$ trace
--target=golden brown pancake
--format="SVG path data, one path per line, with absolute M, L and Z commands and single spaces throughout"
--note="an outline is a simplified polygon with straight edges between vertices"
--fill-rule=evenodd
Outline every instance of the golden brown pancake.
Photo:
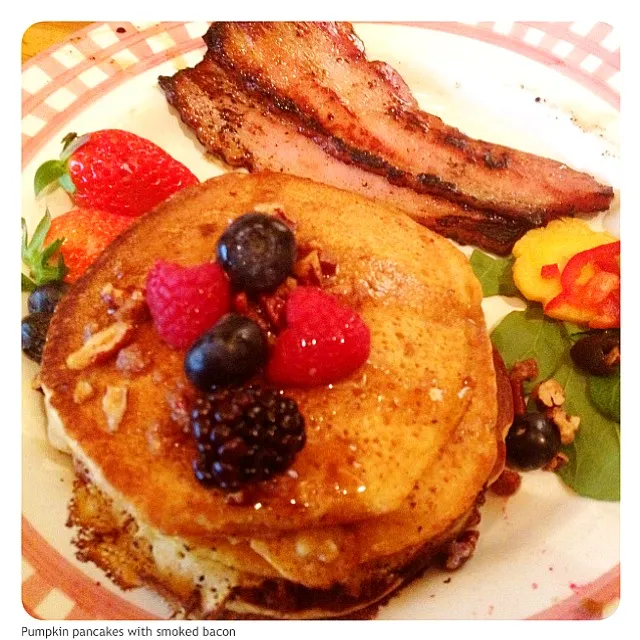
M 480 303 L 482 293 L 465 257 L 451 244 L 392 209 L 359 196 L 291 176 L 264 174 L 228 174 L 185 190 L 139 220 L 117 239 L 59 303 L 50 328 L 40 373 L 51 416 L 59 420 L 75 458 L 87 469 L 88 481 L 134 519 L 143 536 L 159 534 L 205 551 L 208 558 L 232 570 L 238 587 L 228 601 L 237 599 L 243 585 L 277 577 L 308 588 L 329 589 L 337 584 L 357 595 L 382 563 L 387 576 L 431 544 L 460 528 L 496 464 L 496 378 Z M 289 472 L 247 490 L 241 501 L 198 483 L 191 468 L 196 446 L 184 417 L 195 394 L 183 373 L 184 353 L 163 343 L 149 319 L 124 319 L 130 326 L 128 349 L 135 348 L 145 366 L 129 371 L 115 352 L 102 361 L 76 370 L 67 366 L 67 358 L 83 346 L 87 335 L 113 325 L 114 318 L 101 298 L 111 289 L 143 292 L 147 273 L 158 258 L 189 267 L 213 259 L 217 239 L 231 220 L 248 211 L 278 208 L 294 224 L 298 245 L 314 243 L 336 259 L 339 271 L 328 282 L 328 290 L 359 312 L 371 330 L 371 353 L 368 362 L 350 376 L 334 384 L 310 389 L 286 388 L 284 392 L 296 400 L 307 425 L 307 442 Z M 117 428 L 110 428 L 103 401 L 108 387 L 126 388 L 126 407 Z M 88 397 L 78 397 L 79 387 L 92 389 Z M 90 518 L 75 518 L 91 530 Z

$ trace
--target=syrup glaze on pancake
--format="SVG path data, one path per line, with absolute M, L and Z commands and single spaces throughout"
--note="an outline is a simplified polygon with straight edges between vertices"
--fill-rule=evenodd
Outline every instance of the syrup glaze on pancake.
M 435 465 L 443 445 L 450 441 L 482 380 L 495 381 L 490 347 L 480 306 L 481 292 L 464 256 L 449 243 L 394 210 L 358 196 L 298 178 L 273 174 L 229 174 L 183 191 L 135 223 L 97 261 L 58 306 L 50 328 L 40 377 L 68 436 L 98 468 L 103 480 L 128 499 L 139 518 L 169 535 L 177 535 L 198 544 L 208 544 L 223 535 L 278 536 L 282 531 L 352 522 L 399 509 L 427 469 Z M 188 404 L 192 391 L 182 372 L 183 353 L 164 345 L 149 321 L 137 325 L 133 341 L 150 364 L 142 373 L 127 375 L 115 367 L 113 359 L 78 371 L 65 366 L 67 356 L 81 347 L 86 326 L 106 327 L 111 322 L 99 294 L 109 284 L 122 289 L 143 288 L 147 270 L 160 258 L 188 266 L 212 259 L 217 239 L 231 219 L 264 204 L 277 204 L 295 225 L 298 243 L 314 241 L 338 260 L 339 269 L 330 290 L 359 311 L 371 330 L 372 346 L 370 360 L 352 376 L 330 387 L 284 390 L 297 401 L 307 422 L 308 442 L 293 466 L 295 473 L 281 476 L 251 491 L 249 504 L 230 504 L 222 492 L 200 486 L 190 468 L 196 445 L 180 420 L 172 419 Z M 128 388 L 126 413 L 118 429 L 110 434 L 100 405 L 106 386 L 125 383 Z M 77 381 L 88 380 L 97 394 L 79 405 L 72 398 Z M 485 404 L 483 421 L 492 425 L 495 418 L 495 391 Z
M 419 549 L 428 541 L 437 539 L 452 529 L 461 514 L 469 511 L 483 488 L 496 460 L 496 443 L 502 436 L 496 430 L 497 405 L 490 400 L 496 397 L 496 384 L 493 376 L 478 380 L 469 409 L 449 443 L 444 446 L 435 462 L 424 471 L 398 510 L 358 523 L 297 532 L 276 539 L 250 540 L 251 547 L 290 580 L 307 586 L 328 588 L 335 583 L 359 585 L 370 570 L 369 564 L 405 551 Z M 493 415 L 488 414 L 487 407 L 493 408 Z

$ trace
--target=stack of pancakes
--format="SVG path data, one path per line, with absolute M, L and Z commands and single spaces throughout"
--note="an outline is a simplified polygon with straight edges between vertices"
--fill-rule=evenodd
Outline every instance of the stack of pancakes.
M 396 210 L 359 196 L 292 176 L 265 174 L 228 174 L 184 190 L 138 221 L 108 248 L 59 304 L 50 327 L 41 370 L 51 433 L 72 453 L 78 474 L 69 519 L 78 529 L 76 541 L 80 558 L 99 564 L 123 589 L 146 584 L 170 599 L 182 615 L 198 618 L 276 617 L 297 618 L 350 617 L 386 597 L 427 565 L 477 519 L 476 505 L 503 458 L 502 438 L 509 411 L 498 416 L 498 387 L 492 351 L 480 305 L 482 292 L 462 252 Z M 337 262 L 337 274 L 327 281 L 326 289 L 357 310 L 372 331 L 369 361 L 349 377 L 329 386 L 283 389 L 298 405 L 306 423 L 307 443 L 288 472 L 232 495 L 199 484 L 191 468 L 197 445 L 189 429 L 188 411 L 196 392 L 183 374 L 184 353 L 165 345 L 144 313 L 121 314 L 127 299 L 144 291 L 145 277 L 157 258 L 190 267 L 213 259 L 216 242 L 231 220 L 249 211 L 276 211 L 293 223 L 298 244 L 318 247 Z M 117 319 L 131 326 L 128 344 L 83 367 L 70 368 L 68 356 Z M 121 415 L 115 422 L 109 412 L 114 389 Z

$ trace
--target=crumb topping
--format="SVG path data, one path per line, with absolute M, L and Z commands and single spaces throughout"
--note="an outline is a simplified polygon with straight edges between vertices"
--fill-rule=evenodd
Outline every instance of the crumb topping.
M 93 396 L 95 391 L 93 387 L 89 381 L 85 379 L 80 379 L 76 384 L 73 394 L 73 399 L 76 404 L 80 404 Z

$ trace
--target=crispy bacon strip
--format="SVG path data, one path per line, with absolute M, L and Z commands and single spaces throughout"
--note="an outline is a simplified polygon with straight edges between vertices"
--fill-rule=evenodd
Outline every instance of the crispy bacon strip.
M 428 194 L 419 194 L 410 189 L 393 185 L 383 177 L 366 171 L 355 164 L 347 164 L 324 151 L 330 143 L 324 135 L 311 131 L 294 115 L 284 113 L 267 101 L 238 87 L 219 66 L 208 58 L 192 69 L 182 70 L 172 77 L 161 77 L 159 82 L 168 100 L 179 112 L 183 121 L 193 129 L 201 143 L 212 153 L 234 167 L 245 168 L 251 171 L 266 170 L 293 174 L 384 201 L 408 213 L 418 222 L 460 242 L 473 244 L 500 254 L 508 253 L 516 240 L 532 226 L 527 223 L 488 212 L 477 211 Z M 398 95 L 405 93 L 407 100 L 412 99 L 405 86 L 396 79 Z
M 273 23 L 214 23 L 204 37 L 208 47 L 207 56 L 226 70 L 248 91 L 266 98 L 282 110 L 293 114 L 305 124 L 305 132 L 334 157 L 386 178 L 390 183 L 440 197 L 464 205 L 526 220 L 529 224 L 540 225 L 557 216 L 608 209 L 613 195 L 612 188 L 600 184 L 590 176 L 552 160 L 471 138 L 432 115 L 419 110 L 397 74 L 366 59 L 363 46 L 349 23 Z

